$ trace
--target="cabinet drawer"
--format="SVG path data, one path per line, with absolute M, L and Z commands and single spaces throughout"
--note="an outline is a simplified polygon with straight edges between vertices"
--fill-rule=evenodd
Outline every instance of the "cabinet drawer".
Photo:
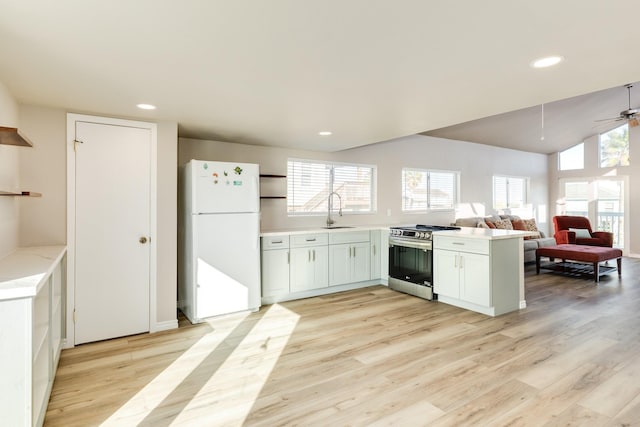
M 283 235 L 279 236 L 272 236 L 262 237 L 262 250 L 276 249 L 289 248 L 289 239 L 290 239 L 289 235 Z
M 466 239 L 466 238 L 438 236 L 434 235 L 434 249 L 441 249 L 483 254 L 489 254 L 489 249 L 490 241 L 485 239 Z
M 304 247 L 324 245 L 328 245 L 328 233 L 316 233 L 312 234 L 294 235 L 290 236 L 290 241 L 291 247 Z
M 369 242 L 370 238 L 370 233 L 367 229 L 363 231 L 337 232 L 329 234 L 329 243 L 332 244 L 352 243 L 363 242 Z

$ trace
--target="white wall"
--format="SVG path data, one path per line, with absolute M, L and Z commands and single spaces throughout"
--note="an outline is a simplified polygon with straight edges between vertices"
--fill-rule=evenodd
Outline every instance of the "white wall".
M 558 171 L 558 154 L 554 153 L 548 157 L 549 183 L 549 198 L 551 205 L 551 216 L 561 213 L 560 185 L 559 180 L 567 178 L 594 178 L 604 176 L 616 176 L 627 177 L 629 185 L 628 192 L 628 210 L 625 215 L 629 221 L 628 234 L 624 237 L 628 240 L 625 245 L 627 253 L 624 255 L 640 256 L 640 239 L 634 238 L 636 230 L 640 230 L 640 194 L 637 190 L 640 186 L 640 127 L 629 128 L 630 158 L 630 167 L 599 168 L 599 136 L 596 134 L 584 140 L 584 170 Z
M 287 158 L 296 158 L 360 163 L 377 165 L 378 197 L 376 214 L 345 216 L 337 219 L 337 225 L 394 224 L 426 223 L 433 224 L 450 224 L 457 215 L 453 211 L 425 214 L 401 214 L 401 169 L 408 167 L 461 171 L 461 203 L 483 206 L 487 215 L 492 213 L 492 175 L 499 174 L 530 177 L 531 181 L 530 195 L 531 209 L 543 231 L 548 232 L 547 156 L 472 143 L 415 135 L 372 145 L 331 153 L 295 150 L 180 138 L 178 161 L 181 166 L 192 159 L 246 162 L 259 163 L 262 174 L 287 174 Z M 267 199 L 261 201 L 262 215 L 261 230 L 324 226 L 326 215 L 311 217 L 287 217 L 285 199 Z M 283 183 L 282 188 L 286 195 L 286 188 Z M 473 216 L 466 213 L 458 216 Z M 263 179 L 263 185 L 270 185 Z M 392 215 L 387 215 L 389 209 Z
M 25 189 L 43 193 L 41 198 L 23 198 L 20 209 L 20 245 L 31 245 L 66 244 L 66 111 L 58 109 L 25 105 L 19 105 L 20 126 L 31 139 L 35 146 L 20 154 L 20 175 L 21 183 Z M 158 122 L 158 146 L 157 161 L 158 183 L 157 215 L 158 233 L 156 237 L 158 250 L 157 275 L 157 323 L 176 321 L 177 279 L 177 232 L 176 207 L 177 122 Z
M 10 253 L 18 246 L 19 224 L 19 197 L 8 197 L 2 196 L 0 199 L 0 259 Z M 27 148 L 5 145 L 0 145 L 0 190 L 9 191 L 19 191 L 19 180 L 18 157 L 20 151 Z M 0 82 L 0 126 L 9 127 L 18 127 L 18 107 L 16 102 L 2 82 Z

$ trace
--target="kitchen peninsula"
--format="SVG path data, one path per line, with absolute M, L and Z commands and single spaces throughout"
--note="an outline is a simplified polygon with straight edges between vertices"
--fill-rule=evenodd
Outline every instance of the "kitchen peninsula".
M 496 316 L 527 307 L 524 295 L 524 261 L 523 238 L 533 233 L 524 231 L 475 228 L 463 227 L 458 230 L 434 232 L 434 289 L 438 296 L 439 301 L 492 316 Z

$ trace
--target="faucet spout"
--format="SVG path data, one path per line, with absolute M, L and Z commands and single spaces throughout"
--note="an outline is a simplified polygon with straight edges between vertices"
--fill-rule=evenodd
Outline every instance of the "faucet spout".
M 333 209 L 333 200 L 332 196 L 334 195 L 338 196 L 339 202 L 339 213 L 338 211 L 339 216 L 342 216 L 342 202 L 341 197 L 338 193 L 334 191 L 329 194 L 328 199 L 328 213 L 327 220 L 326 222 L 328 227 L 335 223 L 335 219 L 334 221 L 331 216 Z

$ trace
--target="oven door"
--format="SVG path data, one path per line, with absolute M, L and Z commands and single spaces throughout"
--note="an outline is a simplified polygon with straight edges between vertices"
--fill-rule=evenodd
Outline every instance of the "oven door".
M 409 293 L 413 293 L 406 290 L 408 288 L 413 288 L 422 294 L 432 294 L 432 284 L 433 264 L 432 241 L 422 241 L 389 237 L 389 282 L 391 287 Z

